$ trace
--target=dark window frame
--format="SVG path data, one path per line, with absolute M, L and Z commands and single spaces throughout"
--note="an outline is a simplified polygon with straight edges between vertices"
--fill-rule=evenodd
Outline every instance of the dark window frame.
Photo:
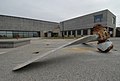
M 99 15 L 94 15 L 94 23 L 101 22 L 103 22 L 103 14 L 97 14 Z

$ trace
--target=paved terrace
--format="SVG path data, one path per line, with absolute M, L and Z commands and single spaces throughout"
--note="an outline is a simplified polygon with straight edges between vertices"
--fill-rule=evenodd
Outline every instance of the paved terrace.
M 75 39 L 42 39 L 36 38 L 38 39 L 31 39 L 31 44 L 30 44 L 15 48 L 5 48 L 7 49 L 0 48 L 0 81 L 120 81 L 120 43 L 119 45 L 120 38 L 113 38 L 111 39 L 114 44 L 114 49 L 110 51 L 112 52 L 106 53 L 99 53 L 95 47 L 96 43 L 90 43 L 87 45 L 85 45 L 81 44 L 68 47 L 61 49 L 31 64 L 26 67 L 21 69 L 17 71 L 12 71 L 12 70 L 16 65 L 26 61 L 29 59 L 30 59 L 46 52 L 55 48 L 59 47 L 59 46 L 71 41 Z M 40 53 L 35 53 L 38 52 Z

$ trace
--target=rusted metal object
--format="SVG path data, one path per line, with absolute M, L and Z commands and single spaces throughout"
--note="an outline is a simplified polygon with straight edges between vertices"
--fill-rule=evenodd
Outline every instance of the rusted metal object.
M 98 24 L 94 26 L 93 29 L 93 35 L 96 35 L 94 34 L 98 35 L 98 41 L 97 45 L 98 43 L 97 47 L 99 51 L 104 52 L 108 52 L 113 48 L 113 44 L 112 43 L 109 39 L 110 38 L 110 34 L 108 32 L 105 27 L 100 24 Z

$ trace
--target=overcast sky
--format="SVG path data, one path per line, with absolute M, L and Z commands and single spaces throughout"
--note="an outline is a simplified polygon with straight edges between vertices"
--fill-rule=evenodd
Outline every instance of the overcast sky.
M 120 0 L 0 0 L 0 14 L 3 15 L 7 15 L 23 17 L 36 19 L 50 21 L 58 22 L 69 19 L 84 15 L 98 11 L 104 10 L 107 9 L 111 11 L 112 13 L 116 15 L 117 19 L 117 26 L 119 26 L 120 28 Z

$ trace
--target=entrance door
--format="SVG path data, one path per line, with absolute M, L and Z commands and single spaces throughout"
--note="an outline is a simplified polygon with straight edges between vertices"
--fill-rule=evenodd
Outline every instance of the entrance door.
M 46 33 L 44 33 L 44 37 L 48 37 L 48 34 Z

